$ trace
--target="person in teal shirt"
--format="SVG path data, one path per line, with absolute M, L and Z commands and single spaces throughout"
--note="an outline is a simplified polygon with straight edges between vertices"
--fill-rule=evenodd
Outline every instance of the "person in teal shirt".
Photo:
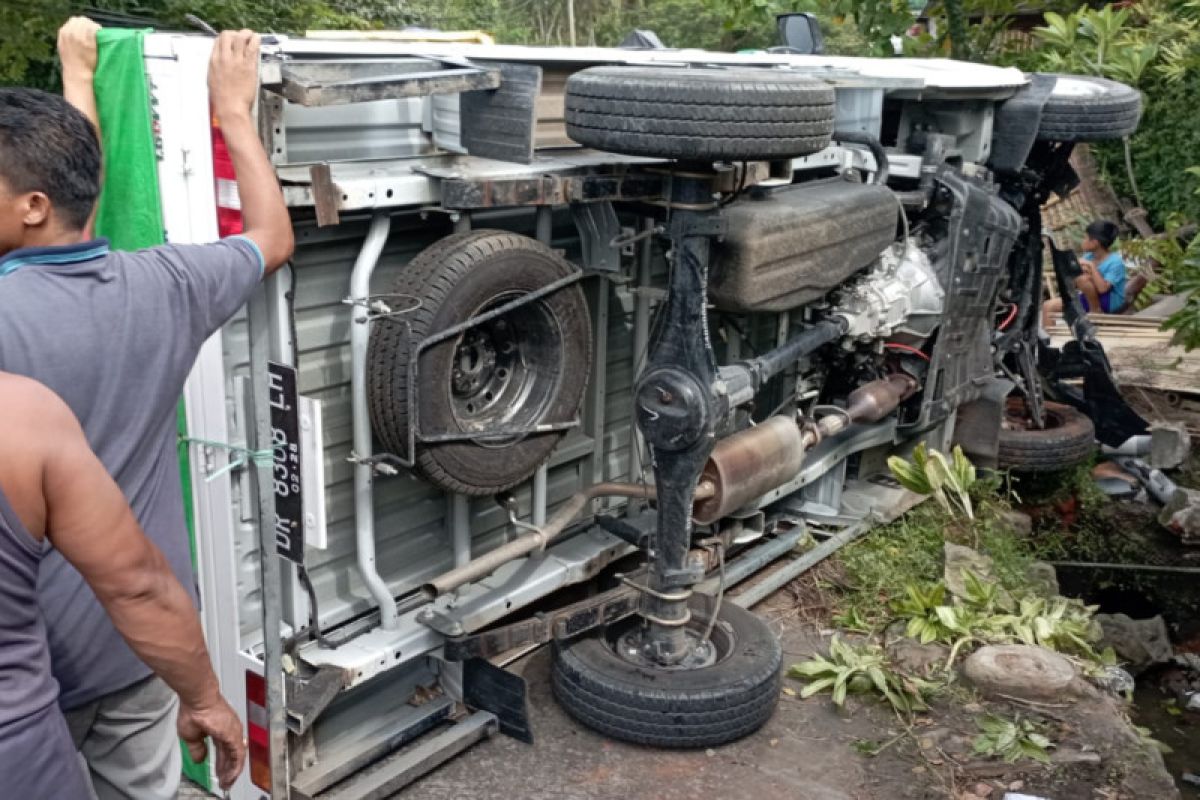
M 1084 256 L 1079 260 L 1084 273 L 1076 279 L 1076 286 L 1080 293 L 1085 311 L 1096 313 L 1116 313 L 1124 306 L 1127 277 L 1126 266 L 1120 254 L 1112 250 L 1120 232 L 1115 224 L 1106 220 L 1097 220 L 1088 225 L 1081 247 Z M 1062 313 L 1062 298 L 1052 298 L 1043 303 L 1043 326 L 1049 328 L 1051 313 Z

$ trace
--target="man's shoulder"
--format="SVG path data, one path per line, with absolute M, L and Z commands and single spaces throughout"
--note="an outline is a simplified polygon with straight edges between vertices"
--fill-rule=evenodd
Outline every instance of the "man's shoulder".
M 0 416 L 0 426 L 18 427 L 26 431 L 33 431 L 48 423 L 54 423 L 74 419 L 73 414 L 61 398 L 42 383 L 32 378 L 8 372 L 0 372 L 0 397 L 4 398 L 5 413 Z

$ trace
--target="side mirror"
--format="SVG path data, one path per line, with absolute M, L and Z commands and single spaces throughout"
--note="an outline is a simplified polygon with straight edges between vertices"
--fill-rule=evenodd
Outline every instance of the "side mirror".
M 654 31 L 646 29 L 633 29 L 618 45 L 619 49 L 651 50 L 666 49 L 666 47 L 658 36 Z
M 814 14 L 804 12 L 777 15 L 777 27 L 783 52 L 798 54 L 820 54 L 824 53 L 823 39 L 818 21 Z

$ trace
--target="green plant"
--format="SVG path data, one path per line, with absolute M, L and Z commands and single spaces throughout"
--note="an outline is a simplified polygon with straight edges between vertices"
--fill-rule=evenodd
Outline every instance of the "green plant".
M 976 470 L 964 454 L 960 446 L 956 445 L 950 458 L 936 450 L 927 450 L 925 443 L 921 442 L 914 448 L 911 463 L 897 456 L 888 457 L 888 466 L 895 478 L 906 488 L 919 494 L 932 495 L 947 513 L 953 516 L 960 512 L 968 519 L 975 519 L 970 491 L 976 480 Z
M 891 602 L 891 607 L 894 613 L 903 620 L 907 620 L 905 635 L 924 644 L 944 640 L 952 636 L 952 631 L 939 614 L 939 610 L 950 608 L 945 604 L 946 592 L 945 583 L 939 582 L 923 588 L 911 584 L 905 587 L 904 596 Z
M 1036 645 L 1061 652 L 1075 654 L 1098 662 L 1101 658 L 1092 645 L 1098 638 L 1093 616 L 1096 607 L 1089 607 L 1076 600 L 1061 597 L 1049 598 L 1029 596 L 1020 599 L 1016 613 L 1001 617 L 999 621 L 1001 627 L 1015 640 L 1025 644 Z
M 973 741 L 974 754 L 1001 758 L 1008 763 L 1013 763 L 1023 758 L 1027 758 L 1042 763 L 1050 763 L 1049 750 L 1056 745 L 1045 735 L 1044 727 L 1018 715 L 1011 720 L 989 714 L 977 719 L 977 724 L 981 732 Z
M 870 633 L 874 631 L 874 626 L 869 619 L 865 617 L 859 608 L 851 606 L 833 615 L 832 620 L 840 629 L 863 633 Z
M 923 643 L 940 642 L 951 646 L 944 670 L 949 670 L 965 647 L 973 644 L 1019 642 L 1079 656 L 1098 666 L 1105 660 L 1092 646 L 1098 635 L 1092 616 L 1095 610 L 1075 600 L 1059 597 L 1047 599 L 1029 593 L 1015 601 L 995 580 L 982 578 L 968 570 L 963 570 L 965 595 L 954 602 L 947 602 L 946 585 L 939 583 L 925 587 L 908 585 L 903 597 L 892 602 L 891 607 L 899 619 L 906 621 L 905 634 Z
M 1176 332 L 1173 340 L 1190 350 L 1200 346 L 1200 234 L 1191 240 L 1184 253 L 1180 267 L 1171 274 L 1173 289 L 1184 295 L 1185 303 L 1183 307 L 1168 317 L 1162 327 Z M 1193 167 L 1196 174 L 1200 175 L 1200 167 Z
M 831 691 L 833 703 L 839 707 L 843 705 L 848 693 L 876 693 L 888 701 L 895 710 L 906 713 L 927 708 L 920 693 L 923 682 L 898 674 L 888 666 L 883 650 L 875 645 L 867 644 L 856 646 L 844 642 L 835 634 L 830 643 L 829 658 L 819 655 L 789 667 L 788 677 L 808 680 L 800 694 L 804 699 L 824 690 Z

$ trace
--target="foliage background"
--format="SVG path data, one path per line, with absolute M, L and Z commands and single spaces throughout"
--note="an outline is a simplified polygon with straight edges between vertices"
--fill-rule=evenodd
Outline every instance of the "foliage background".
M 505 43 L 615 45 L 634 27 L 654 30 L 667 46 L 733 50 L 776 45 L 775 14 L 793 11 L 812 11 L 822 24 L 828 52 L 835 54 L 893 56 L 898 45 L 904 56 L 946 56 L 1046 71 L 1104 75 L 1136 86 L 1143 91 L 1145 112 L 1140 129 L 1128 142 L 1104 143 L 1093 148 L 1105 178 L 1124 196 L 1146 207 L 1156 228 L 1177 228 L 1200 220 L 1200 135 L 1195 113 L 1200 106 L 1200 0 L 1131 0 L 1117 4 L 1057 0 L 1020 4 L 1007 0 L 97 0 L 90 8 L 69 0 L 0 0 L 0 85 L 30 85 L 54 90 L 60 82 L 53 50 L 55 30 L 67 16 L 92 10 L 166 28 L 185 29 L 184 14 L 193 13 L 218 28 L 247 27 L 266 32 L 299 33 L 312 28 L 395 28 L 413 25 L 432 28 L 488 31 Z M 1189 307 L 1171 323 L 1189 346 L 1200 346 L 1200 235 L 1186 247 L 1160 247 L 1153 253 L 1166 267 L 1155 288 L 1192 291 Z M 1019 8 L 1044 11 L 1045 24 L 1031 35 L 1011 30 Z M 929 23 L 913 28 L 918 10 Z M 569 24 L 568 6 L 574 11 L 574 26 Z

